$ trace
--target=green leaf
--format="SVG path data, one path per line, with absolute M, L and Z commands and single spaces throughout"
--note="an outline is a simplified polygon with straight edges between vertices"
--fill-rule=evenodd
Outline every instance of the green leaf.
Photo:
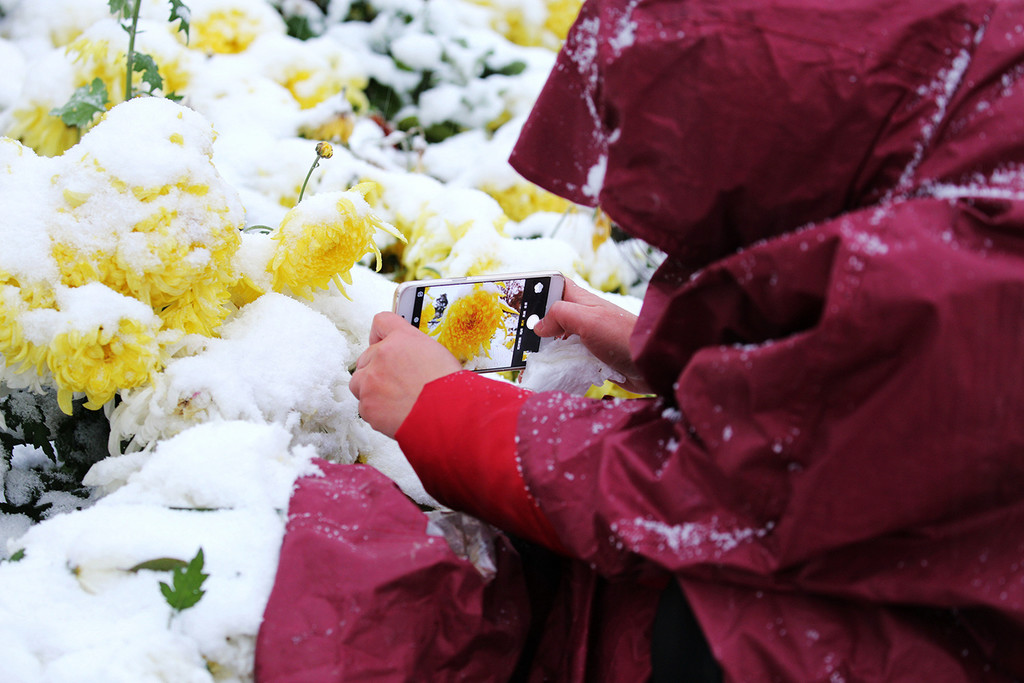
M 461 127 L 458 123 L 450 121 L 435 123 L 428 126 L 424 129 L 424 135 L 429 143 L 438 143 L 456 134 L 461 131 Z
M 270 234 L 275 230 L 269 226 L 261 224 L 252 224 L 254 225 L 247 226 L 241 229 L 241 232 L 257 232 L 263 234 Z
M 316 34 L 307 17 L 291 16 L 286 18 L 287 34 L 299 40 L 307 40 L 316 36 Z
M 492 75 L 496 75 L 515 76 L 521 74 L 527 68 L 527 64 L 523 61 L 518 60 L 510 63 L 502 67 L 494 68 L 487 64 L 484 65 L 480 78 L 486 78 Z
M 200 548 L 197 554 L 188 564 L 186 568 L 176 567 L 172 572 L 172 586 L 161 581 L 160 585 L 161 591 L 169 605 L 178 612 L 193 606 L 201 599 L 205 592 L 201 588 L 208 575 L 202 572 L 204 561 L 203 552 Z
M 53 444 L 50 440 L 50 431 L 46 424 L 38 423 L 25 423 L 22 428 L 26 443 L 30 444 L 39 448 L 52 460 L 56 461 L 56 453 L 54 449 Z
M 182 0 L 170 0 L 171 10 L 169 21 L 179 21 L 178 30 L 186 35 L 186 44 L 189 40 L 190 22 L 191 13 L 189 9 Z
M 150 55 L 143 53 L 135 53 L 133 61 L 133 71 L 142 74 L 142 81 L 148 85 L 150 94 L 157 90 L 161 89 L 163 85 L 163 80 L 159 73 L 159 68 L 155 61 Z
M 109 101 L 106 87 L 103 81 L 97 77 L 89 85 L 80 87 L 76 89 L 69 101 L 63 106 L 50 111 L 51 115 L 60 117 L 65 125 L 83 128 L 88 125 L 96 114 L 104 112 Z
M 370 103 L 371 108 L 380 112 L 384 119 L 389 121 L 394 117 L 404 104 L 402 96 L 393 87 L 372 77 L 364 91 Z
M 133 3 L 129 0 L 108 0 L 108 5 L 111 13 L 124 19 L 130 19 L 133 11 Z
M 172 571 L 176 569 L 187 569 L 190 564 L 186 561 L 176 558 L 163 557 L 142 562 L 135 565 L 128 570 L 130 572 L 137 572 L 142 570 L 161 571 Z
M 9 562 L 17 562 L 23 559 L 25 555 L 25 550 L 23 548 L 14 552 L 8 559 Z
M 347 22 L 371 22 L 377 16 L 378 12 L 371 2 L 364 0 L 356 0 L 350 4 L 348 14 L 343 20 Z

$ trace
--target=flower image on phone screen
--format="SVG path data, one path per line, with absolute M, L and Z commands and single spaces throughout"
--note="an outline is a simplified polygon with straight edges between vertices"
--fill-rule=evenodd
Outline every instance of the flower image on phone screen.
M 498 370 L 524 367 L 527 354 L 539 350 L 540 338 L 532 331 L 533 325 L 545 314 L 550 277 L 529 277 L 467 283 L 451 283 L 416 287 L 416 296 L 411 322 L 422 331 L 435 338 L 455 355 L 467 370 Z

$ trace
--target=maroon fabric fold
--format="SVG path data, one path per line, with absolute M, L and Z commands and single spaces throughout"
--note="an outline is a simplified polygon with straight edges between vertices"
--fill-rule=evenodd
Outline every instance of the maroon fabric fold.
M 456 555 L 443 537 L 427 533 L 427 518 L 392 482 L 371 467 L 318 462 L 324 475 L 300 478 L 292 498 L 278 572 L 257 640 L 256 679 L 262 683 L 298 683 L 338 681 L 423 681 L 507 680 L 515 669 L 529 623 L 529 604 L 517 555 L 502 536 L 496 541 L 497 574 L 485 578 L 471 562 Z

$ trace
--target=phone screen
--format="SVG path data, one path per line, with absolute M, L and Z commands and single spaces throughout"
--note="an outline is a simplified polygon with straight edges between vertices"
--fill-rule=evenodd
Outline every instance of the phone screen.
M 466 369 L 483 371 L 524 368 L 528 354 L 539 350 L 541 339 L 533 330 L 534 324 L 545 316 L 552 277 L 542 276 L 502 279 L 486 282 L 429 284 L 416 287 L 411 323 L 440 342 L 457 357 Z

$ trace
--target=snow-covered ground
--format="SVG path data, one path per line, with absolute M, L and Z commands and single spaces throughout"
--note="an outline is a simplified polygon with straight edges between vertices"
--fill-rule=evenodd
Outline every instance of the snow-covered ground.
M 314 3 L 309 0 L 188 0 L 189 41 L 164 0 L 143 0 L 136 49 L 153 57 L 164 80 L 155 94 L 117 105 L 79 130 L 49 114 L 98 77 L 114 103 L 123 99 L 127 37 L 104 0 L 0 0 L 0 291 L 0 433 L 6 435 L 0 467 L 0 674 L 3 681 L 251 681 L 254 639 L 273 579 L 294 478 L 316 473 L 315 458 L 377 466 L 419 504 L 433 505 L 395 444 L 360 421 L 348 385 L 349 369 L 366 346 L 371 317 L 391 306 L 396 280 L 554 269 L 634 310 L 645 279 L 636 244 L 613 241 L 606 219 L 527 185 L 507 164 L 508 153 L 554 61 L 555 51 L 579 3 L 568 0 L 385 0 Z M 556 362 L 539 363 L 533 386 L 584 390 L 608 374 L 571 343 L 560 343 Z M 172 583 L 171 569 L 201 551 L 207 578 L 197 604 L 176 612 L 159 586 Z M 68 453 L 75 449 L 85 480 L 67 479 Z M 329 269 L 340 258 L 351 270 Z M 333 148 L 318 157 L 320 140 Z

